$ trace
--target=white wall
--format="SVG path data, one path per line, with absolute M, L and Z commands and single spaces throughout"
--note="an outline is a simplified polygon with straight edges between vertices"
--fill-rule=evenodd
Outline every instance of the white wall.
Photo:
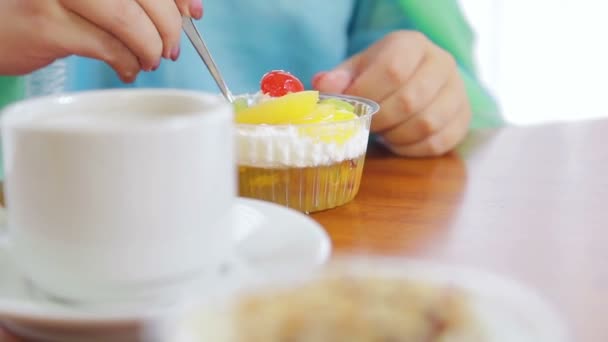
M 601 0 L 461 0 L 464 9 L 478 34 L 477 56 L 482 78 L 498 97 L 508 120 L 515 124 L 531 124 L 553 121 L 576 120 L 608 116 L 608 2 Z

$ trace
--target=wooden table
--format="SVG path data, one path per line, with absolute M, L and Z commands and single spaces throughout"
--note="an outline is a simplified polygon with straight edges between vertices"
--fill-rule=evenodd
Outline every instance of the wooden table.
M 500 273 L 520 281 L 543 294 L 552 301 L 572 325 L 577 342 L 608 341 L 608 121 L 598 121 L 523 128 L 511 128 L 495 131 L 473 133 L 456 154 L 437 159 L 415 160 L 400 159 L 377 147 L 372 147 L 367 160 L 360 193 L 354 202 L 341 208 L 312 215 L 330 232 L 336 252 L 352 252 L 413 257 L 462 264 Z
M 506 275 L 520 281 L 545 295 L 565 316 L 574 329 L 577 341 L 592 342 L 608 341 L 608 196 L 608 120 L 527 128 L 509 128 L 498 131 L 473 132 L 457 153 L 442 158 L 413 160 L 397 158 L 379 147 L 373 145 L 369 151 L 361 190 L 355 201 L 344 207 L 312 215 L 330 232 L 336 252 L 351 252 L 413 257 L 468 265 Z

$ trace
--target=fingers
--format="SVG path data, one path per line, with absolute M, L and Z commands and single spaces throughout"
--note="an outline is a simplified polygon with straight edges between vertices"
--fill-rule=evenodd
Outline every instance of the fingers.
M 3 328 L 0 325 L 0 341 L 7 342 L 18 342 L 18 340 L 10 335 L 7 334 L 9 333 L 4 332 Z
M 463 105 L 466 99 L 458 95 L 461 93 L 460 84 L 455 78 L 451 80 L 431 74 L 426 77 L 421 77 L 420 84 L 413 82 L 407 84 L 397 91 L 385 101 L 381 103 L 381 112 L 373 119 L 371 129 L 375 132 L 380 132 L 390 138 L 394 143 L 407 144 L 420 140 L 425 136 L 434 133 L 445 125 L 446 121 Z M 425 72 L 421 68 L 421 74 Z
M 397 88 L 408 81 L 409 76 L 412 74 L 422 60 L 423 54 L 418 54 L 409 58 L 404 58 L 401 56 L 394 55 L 383 58 L 378 58 L 355 79 L 350 87 L 345 90 L 345 93 L 356 96 L 365 96 L 377 102 L 381 102 L 393 92 Z
M 383 133 L 384 139 L 392 145 L 399 146 L 411 145 L 421 141 L 428 137 L 437 133 L 450 124 L 450 121 L 465 109 L 466 102 L 459 100 L 453 96 L 453 90 L 445 88 L 434 102 L 426 109 L 422 112 L 401 123 L 395 127 Z
M 7 2 L 0 6 L 7 14 L 4 19 L 14 19 L 14 23 L 2 21 L 0 25 L 3 29 L 0 38 L 4 42 L 8 52 L 17 51 L 17 54 L 9 54 L 3 59 L 9 61 L 9 67 L 18 72 L 27 73 L 49 64 L 54 60 L 74 54 L 93 58 L 105 61 L 115 69 L 121 79 L 126 82 L 133 81 L 141 68 L 138 60 L 124 44 L 111 34 L 103 30 L 72 11 L 68 10 L 59 1 L 20 1 L 7 4 L 15 7 L 6 7 Z
M 465 88 L 453 57 L 448 53 L 432 43 L 421 33 L 410 31 L 399 31 L 389 35 L 363 52 L 355 56 L 333 70 L 316 75 L 313 79 L 313 86 L 323 92 L 342 93 L 368 98 L 380 103 L 381 111 L 372 118 L 371 130 L 380 134 L 382 140 L 396 153 L 408 156 L 433 156 L 442 154 L 453 148 L 466 134 L 471 116 L 471 112 Z
M 390 40 L 395 38 L 387 38 L 389 41 L 385 43 L 385 48 L 376 54 L 374 58 L 370 58 L 366 66 L 356 77 L 353 82 L 345 92 L 346 94 L 358 96 L 365 96 L 377 102 L 382 101 L 405 83 L 409 83 L 412 76 L 425 60 L 427 43 L 419 34 L 406 35 L 404 40 L 397 42 L 391 44 Z
M 182 20 L 180 10 L 177 5 L 176 2 L 167 0 L 138 0 L 140 5 L 151 20 L 155 27 L 162 41 L 163 50 L 162 55 L 165 59 L 177 60 L 180 51 L 181 24 Z
M 201 0 L 174 0 L 179 10 L 182 15 L 189 16 L 196 19 L 200 19 L 203 15 L 203 8 Z
M 174 61 L 178 59 L 180 52 L 180 45 L 182 16 L 189 16 L 199 20 L 203 14 L 203 9 L 201 0 L 177 0 L 173 1 L 165 0 L 161 1 L 155 0 L 138 0 L 138 2 L 151 19 L 155 26 L 163 42 L 163 57 Z
M 394 153 L 402 156 L 415 157 L 433 157 L 443 155 L 451 150 L 467 135 L 470 118 L 470 112 L 468 109 L 464 115 L 457 116 L 457 119 L 451 121 L 448 125 L 438 132 L 417 143 L 410 145 L 393 145 L 389 143 L 387 145 Z M 464 117 L 465 119 L 460 119 Z
M 202 0 L 57 0 L 55 1 L 11 1 L 3 4 L 2 8 L 6 18 L 15 18 L 16 23 L 3 21 L 4 34 L 0 36 L 10 50 L 20 52 L 7 55 L 0 65 L 2 70 L 10 67 L 11 73 L 20 73 L 29 72 L 52 62 L 53 60 L 74 54 L 97 59 L 107 62 L 125 82 L 133 81 L 140 70 L 153 71 L 159 66 L 161 57 L 177 59 L 179 52 L 179 43 L 181 34 L 182 12 L 199 18 L 202 14 Z
M 63 45 L 65 50 L 77 55 L 102 60 L 111 66 L 116 72 L 121 80 L 128 83 L 133 82 L 140 70 L 140 64 L 138 59 L 123 43 L 107 32 L 102 30 L 74 13 L 66 12 L 66 16 L 53 32 L 57 32 L 57 37 L 61 37 L 59 43 Z M 83 40 L 82 37 L 88 37 Z
M 442 89 L 450 81 L 449 77 L 455 73 L 449 70 L 453 67 L 445 64 L 447 63 L 439 63 L 429 54 L 407 82 L 385 100 L 381 102 L 381 111 L 373 118 L 371 129 L 375 132 L 383 132 L 392 128 L 420 113 L 438 98 L 439 94 L 442 90 L 445 94 L 453 94 L 453 86 L 446 87 L 446 89 Z M 434 107 L 449 107 L 455 103 L 437 103 Z
M 160 58 L 163 52 L 163 42 L 153 22 L 148 16 L 146 12 L 136 1 L 116 0 L 94 1 L 72 0 L 61 0 L 62 4 L 68 9 L 72 11 L 103 29 L 117 38 L 137 57 L 143 70 L 151 70 L 157 67 L 160 63 Z M 161 1 L 154 1 L 157 3 Z
M 331 71 L 318 74 L 313 80 L 313 86 L 322 92 L 337 93 L 344 93 L 350 95 L 363 96 L 377 102 L 381 102 L 403 84 L 407 82 L 423 61 L 427 53 L 426 49 L 433 47 L 421 33 L 400 31 L 388 35 L 387 37 L 374 44 L 367 50 L 352 57 Z
M 323 72 L 318 74 L 313 78 L 312 83 L 313 87 L 318 90 L 325 93 L 335 94 L 339 94 L 343 93 L 352 81 L 353 76 L 351 72 L 347 70 L 343 69 L 339 69 L 331 72 Z
M 312 84 L 314 88 L 322 92 L 328 93 L 343 94 L 353 81 L 365 64 L 365 62 L 373 54 L 369 51 L 375 51 L 372 46 L 370 49 L 362 53 L 356 54 L 332 70 L 318 73 L 313 77 Z

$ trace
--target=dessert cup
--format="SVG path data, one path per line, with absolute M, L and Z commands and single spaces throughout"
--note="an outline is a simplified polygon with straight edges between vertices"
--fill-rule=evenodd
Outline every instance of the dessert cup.
M 274 202 L 307 213 L 316 212 L 340 206 L 353 200 L 359 190 L 369 136 L 371 118 L 379 109 L 378 104 L 366 99 L 348 96 L 321 94 L 320 99 L 336 99 L 352 104 L 357 118 L 352 120 L 320 123 L 271 125 L 263 124 L 237 124 L 237 156 L 239 175 L 239 196 Z M 250 103 L 255 103 L 257 95 L 242 95 Z

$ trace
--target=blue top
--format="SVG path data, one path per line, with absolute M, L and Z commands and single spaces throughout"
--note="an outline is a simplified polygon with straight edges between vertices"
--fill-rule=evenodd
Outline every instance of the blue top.
M 284 69 L 296 74 L 309 89 L 312 76 L 319 71 L 331 69 L 353 54 L 364 49 L 393 30 L 408 29 L 421 31 L 437 44 L 452 54 L 458 62 L 473 110 L 472 127 L 488 127 L 502 125 L 502 120 L 495 102 L 478 81 L 473 59 L 473 34 L 460 9 L 457 0 L 248 0 L 204 0 L 205 17 L 197 24 L 233 92 L 238 93 L 258 91 L 260 77 L 269 70 Z M 177 62 L 164 61 L 156 72 L 142 73 L 134 84 L 124 85 L 111 69 L 101 62 L 78 57 L 68 58 L 68 91 L 118 87 L 164 87 L 202 90 L 214 92 L 218 91 L 206 69 L 187 39 L 183 36 L 181 57 Z M 22 98 L 23 86 L 18 78 L 0 76 L 0 106 Z
M 205 17 L 196 23 L 232 91 L 238 93 L 257 91 L 261 76 L 269 70 L 282 69 L 292 71 L 309 87 L 311 78 L 316 72 L 332 68 L 348 55 L 349 39 L 347 33 L 355 0 L 310 0 L 304 1 L 282 0 L 204 0 Z M 217 88 L 205 67 L 186 37 L 182 34 L 181 55 L 177 62 L 163 60 L 159 69 L 154 72 L 140 74 L 134 85 L 124 85 L 109 67 L 102 63 L 81 58 L 73 58 L 71 62 L 69 90 L 93 89 L 103 87 L 165 87 L 194 89 L 218 92 Z
M 292 72 L 309 88 L 312 76 L 317 72 L 331 69 L 353 54 L 362 50 L 391 31 L 398 29 L 415 29 L 423 32 L 439 45 L 453 54 L 459 63 L 473 107 L 474 117 L 472 126 L 492 126 L 501 122 L 495 103 L 478 83 L 473 63 L 473 35 L 461 12 L 456 0 L 303 0 L 204 0 L 205 16 L 197 24 L 229 86 L 234 93 L 254 92 L 258 90 L 260 77 L 269 70 L 282 69 Z M 163 87 L 193 89 L 218 92 L 217 87 L 187 38 L 183 35 L 181 56 L 177 62 L 164 60 L 157 72 L 141 73 L 134 84 L 124 85 L 110 68 L 101 62 L 75 57 L 69 59 L 69 76 L 67 90 L 78 90 L 117 87 Z

